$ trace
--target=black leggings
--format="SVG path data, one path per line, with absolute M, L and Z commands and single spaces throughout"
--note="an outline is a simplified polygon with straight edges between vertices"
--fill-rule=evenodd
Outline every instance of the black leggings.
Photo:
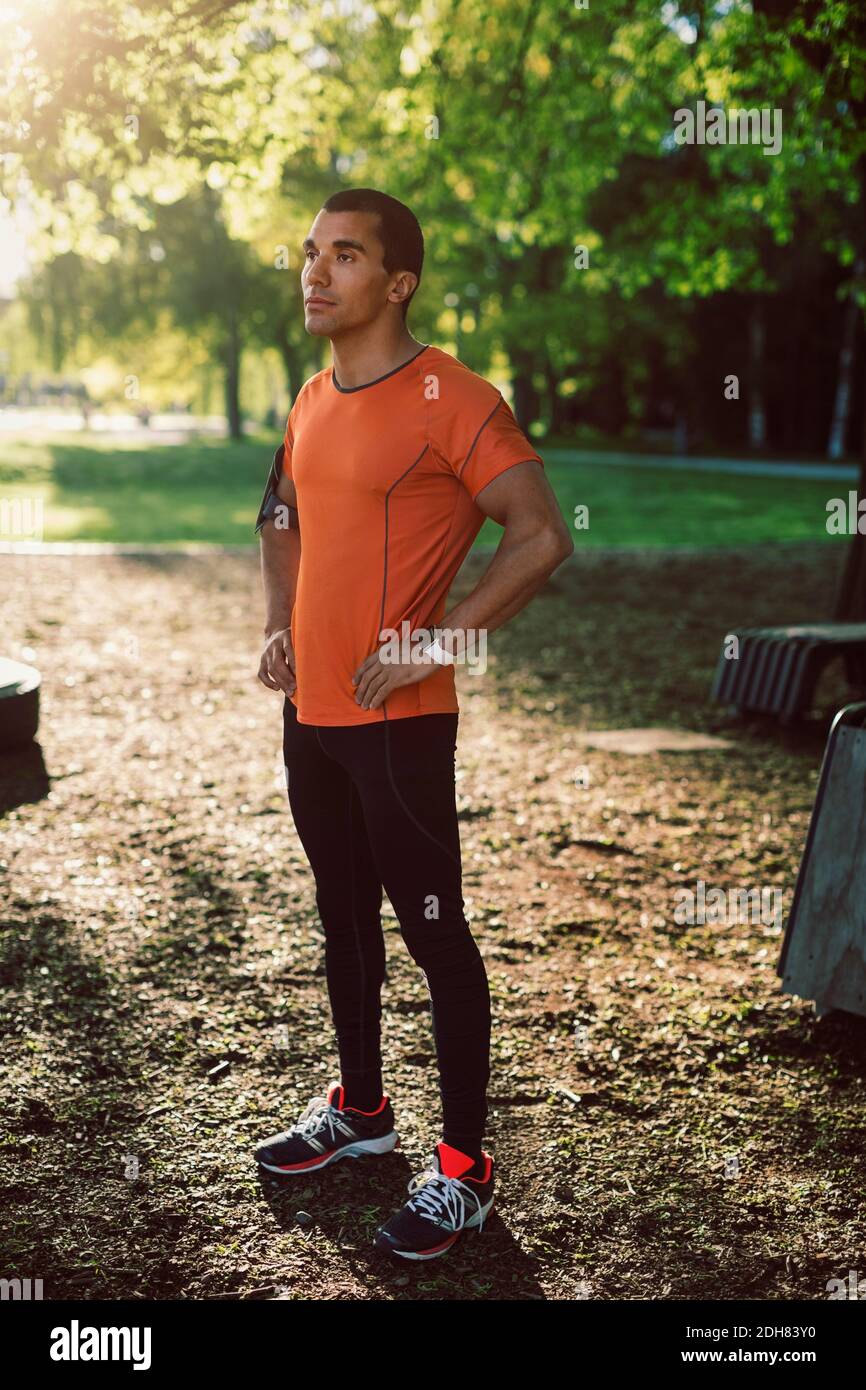
M 341 1078 L 349 1096 L 354 1086 L 381 1097 L 380 999 L 386 964 L 380 914 L 383 886 L 395 910 L 406 947 L 426 976 L 439 1071 L 444 1141 L 465 1153 L 479 1152 L 487 1114 L 491 1014 L 489 987 L 484 963 L 464 915 L 455 785 L 456 713 L 428 714 L 357 726 L 317 726 L 299 723 L 293 702 L 284 699 L 284 757 L 292 816 L 315 878 L 316 900 L 324 932 L 327 985 L 340 1056 Z

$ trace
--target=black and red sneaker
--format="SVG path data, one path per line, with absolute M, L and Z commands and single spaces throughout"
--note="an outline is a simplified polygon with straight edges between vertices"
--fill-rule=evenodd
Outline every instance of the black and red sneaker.
M 332 1082 L 326 1096 L 315 1096 L 309 1103 L 298 1121 L 287 1130 L 264 1140 L 255 1152 L 255 1158 L 261 1167 L 275 1174 L 306 1173 L 319 1169 L 341 1158 L 385 1154 L 398 1146 L 399 1140 L 394 1125 L 394 1117 L 389 1097 L 384 1095 L 375 1111 L 366 1112 L 344 1106 L 345 1088 L 338 1082 Z
M 413 1195 L 401 1209 L 377 1230 L 373 1245 L 381 1251 L 412 1260 L 426 1260 L 444 1254 L 455 1244 L 464 1229 L 481 1228 L 493 1204 L 494 1178 L 494 1159 L 482 1150 L 483 1174 L 475 1178 L 468 1176 L 474 1166 L 472 1159 L 443 1141 L 437 1144 L 429 1166 L 410 1181 L 408 1189 Z

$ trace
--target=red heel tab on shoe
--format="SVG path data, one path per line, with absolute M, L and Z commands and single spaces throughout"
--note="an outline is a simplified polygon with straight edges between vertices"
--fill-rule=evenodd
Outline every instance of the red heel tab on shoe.
M 441 1171 L 446 1177 L 459 1178 L 474 1167 L 474 1159 L 441 1140 L 436 1146 Z

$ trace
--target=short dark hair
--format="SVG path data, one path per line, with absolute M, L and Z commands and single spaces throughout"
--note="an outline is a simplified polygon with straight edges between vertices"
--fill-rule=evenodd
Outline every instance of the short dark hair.
M 414 213 L 404 204 L 386 193 L 370 188 L 354 188 L 339 191 L 327 198 L 321 209 L 327 212 L 357 211 L 377 214 L 379 219 L 377 233 L 383 245 L 383 265 L 388 273 L 399 270 L 412 271 L 420 281 L 424 255 L 424 242 L 421 227 Z M 402 303 L 402 313 L 405 320 L 410 302 L 418 285 Z

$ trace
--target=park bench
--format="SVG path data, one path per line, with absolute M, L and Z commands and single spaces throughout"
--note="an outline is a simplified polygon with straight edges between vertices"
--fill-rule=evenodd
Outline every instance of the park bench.
M 813 1001 L 817 1018 L 834 1009 L 866 1016 L 866 857 L 863 852 L 863 794 L 866 783 L 866 701 L 844 706 L 834 717 L 824 754 L 817 791 L 777 968 L 783 991 Z
M 747 711 L 777 715 L 783 724 L 809 708 L 817 682 L 823 670 L 837 657 L 844 657 L 848 681 L 854 689 L 866 691 L 866 624 L 831 623 L 814 625 L 730 630 L 724 640 L 712 684 L 711 699 Z M 737 637 L 738 656 L 725 655 L 731 637 Z
M 32 666 L 0 656 L 0 753 L 11 752 L 27 745 L 36 737 L 39 719 L 39 692 L 41 681 L 40 673 Z

